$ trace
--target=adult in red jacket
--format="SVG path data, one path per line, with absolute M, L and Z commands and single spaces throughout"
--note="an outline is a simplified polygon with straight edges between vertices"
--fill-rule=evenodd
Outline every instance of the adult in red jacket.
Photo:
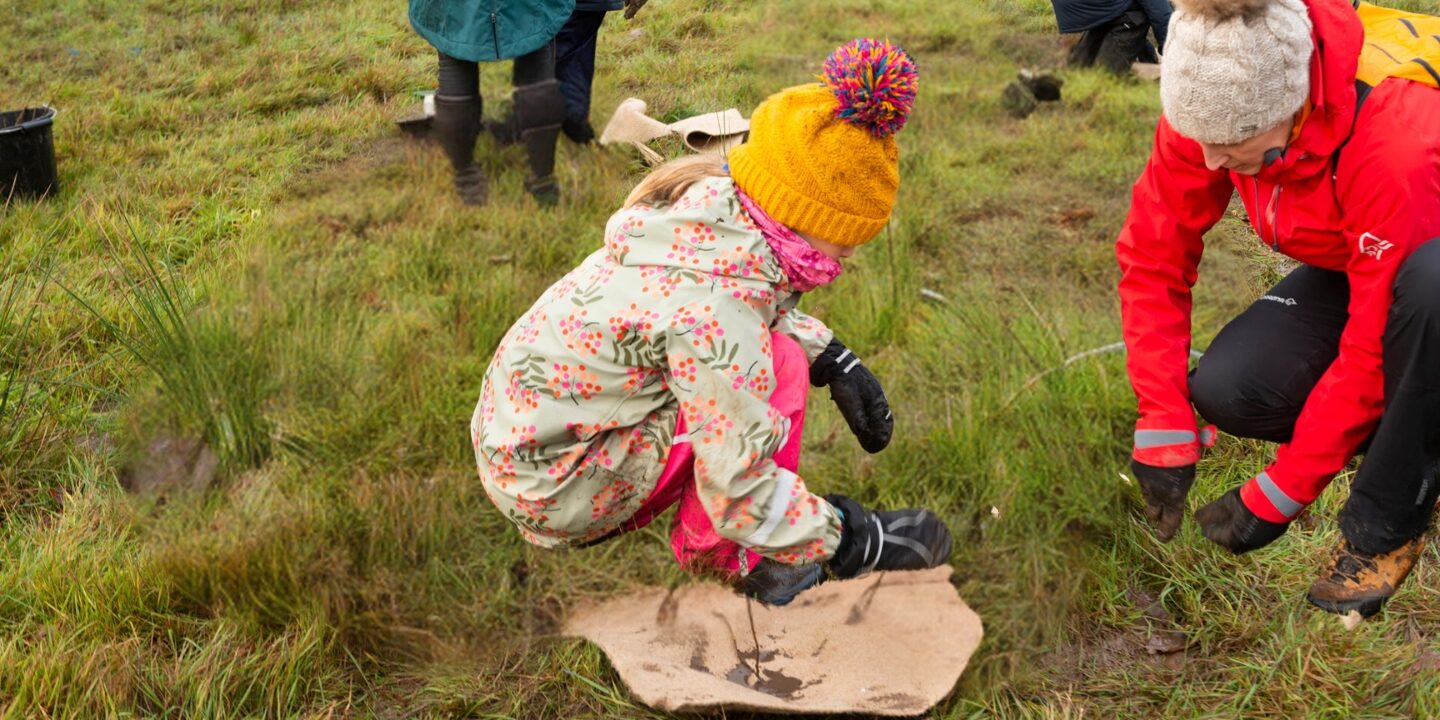
M 1339 519 L 1344 541 L 1308 594 L 1311 602 L 1332 612 L 1374 615 L 1412 568 L 1437 497 L 1436 459 L 1440 454 L 1440 89 L 1396 76 L 1370 86 L 1356 81 L 1365 30 L 1350 0 L 1178 0 L 1161 72 L 1162 116 L 1150 159 L 1133 190 L 1132 206 L 1116 246 L 1122 277 L 1119 287 L 1130 378 L 1140 404 L 1132 466 L 1146 499 L 1146 514 L 1165 541 L 1177 531 L 1206 433 L 1197 429 L 1193 409 L 1228 433 L 1280 442 L 1273 464 L 1195 513 L 1206 537 L 1240 554 L 1276 540 L 1359 451 L 1366 453 Z M 1202 237 L 1221 217 L 1237 190 L 1262 243 L 1302 264 L 1220 332 L 1192 373 L 1187 373 L 1191 339 L 1191 294 L 1203 248 Z

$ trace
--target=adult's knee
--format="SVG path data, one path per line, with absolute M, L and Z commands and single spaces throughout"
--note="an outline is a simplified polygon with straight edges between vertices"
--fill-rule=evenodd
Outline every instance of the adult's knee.
M 1395 280 L 1393 305 L 1394 311 L 1414 317 L 1422 317 L 1440 321 L 1440 238 L 1435 238 L 1423 244 L 1408 257 L 1398 272 Z
M 1239 406 L 1237 389 L 1234 385 L 1234 379 L 1221 372 L 1202 366 L 1192 371 L 1189 377 L 1189 389 L 1192 403 L 1199 414 L 1207 421 L 1214 424 L 1221 430 L 1230 434 L 1235 434 L 1235 427 L 1244 423 L 1237 410 Z
M 1280 442 L 1287 442 L 1293 433 L 1294 423 L 1303 405 L 1303 399 L 1297 402 L 1272 389 L 1257 386 L 1255 377 L 1215 362 L 1207 363 L 1203 360 L 1188 379 L 1192 403 L 1199 415 L 1222 431 L 1233 436 Z

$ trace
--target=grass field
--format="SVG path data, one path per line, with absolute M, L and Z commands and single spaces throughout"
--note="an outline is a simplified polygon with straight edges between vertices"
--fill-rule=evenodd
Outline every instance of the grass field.
M 413 92 L 433 87 L 433 51 L 407 27 L 403 3 L 20 0 L 0 61 L 0 107 L 53 103 L 64 192 L 45 203 L 12 202 L 0 215 L 0 717 L 645 717 L 596 648 L 554 636 L 566 606 L 640 585 L 681 582 L 657 529 L 586 551 L 546 553 L 528 547 L 489 504 L 474 475 L 466 427 L 492 347 L 511 322 L 552 281 L 599 245 L 602 224 L 644 170 L 628 152 L 561 145 L 562 206 L 542 211 L 522 191 L 521 155 L 480 142 L 479 157 L 493 179 L 488 207 L 460 206 L 439 151 L 400 139 L 392 120 L 419 107 Z M 882 377 L 897 413 L 896 441 L 882 455 L 864 456 L 823 394 L 814 394 L 803 472 L 813 489 L 845 492 L 876 506 L 924 504 L 942 513 L 955 531 L 958 589 L 986 620 L 987 640 L 938 717 L 1423 717 L 1440 715 L 1440 572 L 1433 549 L 1384 615 L 1352 632 L 1306 606 L 1302 594 L 1337 536 L 1334 515 L 1346 493 L 1344 477 L 1281 543 L 1239 559 L 1214 548 L 1189 523 L 1173 544 L 1159 545 L 1142 525 L 1138 490 L 1122 477 L 1135 410 L 1119 353 L 1095 355 L 1027 384 L 1071 355 L 1120 339 L 1112 246 L 1159 113 L 1156 86 L 1085 71 L 1066 72 L 1065 99 L 1020 122 L 1004 115 L 998 93 L 1019 67 L 1056 67 L 1065 54 L 1043 0 L 952 2 L 655 0 L 630 24 L 612 15 L 601 37 L 595 122 L 626 96 L 644 97 L 658 116 L 754 105 L 773 89 L 810 80 L 829 49 L 858 34 L 892 38 L 913 53 L 923 74 L 916 114 L 901 136 L 903 188 L 893 228 L 857 256 L 841 281 L 805 300 Z M 1197 297 L 1197 348 L 1280 272 L 1234 212 L 1211 234 Z M 1225 437 L 1202 465 L 1192 508 L 1259 470 L 1271 448 Z M 151 488 L 145 458 L 156 455 L 185 466 L 215 466 L 193 482 Z M 509 68 L 484 68 L 487 115 L 503 111 Z M 1433 0 L 1411 0 L 1409 8 L 1440 12 Z

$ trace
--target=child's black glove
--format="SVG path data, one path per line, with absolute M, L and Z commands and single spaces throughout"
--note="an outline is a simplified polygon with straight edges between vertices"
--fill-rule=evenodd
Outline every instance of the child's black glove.
M 842 535 L 839 547 L 827 565 L 830 574 L 838 578 L 854 578 L 875 570 L 918 570 L 936 567 L 947 563 L 952 549 L 952 538 L 947 528 L 934 513 L 923 509 L 909 509 L 894 511 L 869 511 L 852 499 L 841 495 L 830 495 L 824 498 L 842 514 Z
M 754 569 L 744 576 L 741 582 L 741 589 L 747 595 L 768 606 L 783 606 L 789 604 L 801 592 L 818 585 L 826 579 L 823 568 L 818 564 L 787 565 L 768 559 L 761 559 Z
M 829 386 L 832 398 L 864 450 L 870 453 L 878 453 L 888 445 L 893 431 L 893 421 L 887 399 L 877 378 L 839 340 L 832 340 L 810 367 L 810 382 L 815 387 Z

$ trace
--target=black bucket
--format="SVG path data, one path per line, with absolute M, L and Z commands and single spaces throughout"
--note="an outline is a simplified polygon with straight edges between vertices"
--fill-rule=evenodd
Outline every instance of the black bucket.
M 49 107 L 38 107 L 0 113 L 0 207 L 10 197 L 40 197 L 59 190 L 57 170 L 52 131 L 52 126 L 55 110 Z

